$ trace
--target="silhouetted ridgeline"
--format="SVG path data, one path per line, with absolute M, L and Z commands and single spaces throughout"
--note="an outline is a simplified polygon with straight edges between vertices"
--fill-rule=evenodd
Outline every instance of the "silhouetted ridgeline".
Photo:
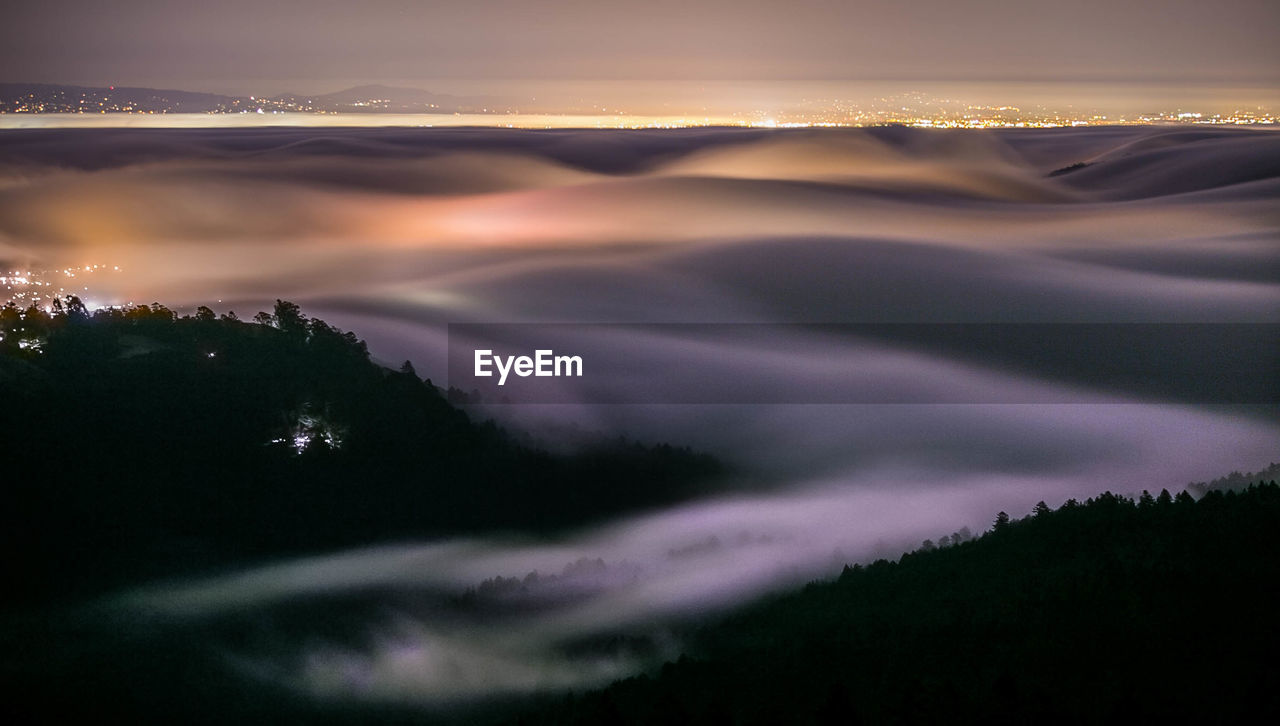
M 840 578 L 754 606 L 697 634 L 691 654 L 651 675 L 629 679 L 585 696 L 569 698 L 521 718 L 519 724 L 648 724 L 1265 723 L 1280 716 L 1280 632 L 1276 624 L 1280 593 L 1273 580 L 1280 567 L 1280 492 L 1274 481 L 1239 493 L 1210 490 L 1198 503 L 1188 494 L 1143 495 L 1137 502 L 1110 494 L 1051 510 L 1042 504 L 1030 518 L 1011 521 L 1002 512 L 987 535 L 956 545 L 907 553 L 900 560 L 846 568 Z
M 201 307 L 193 317 L 179 317 L 161 305 L 89 312 L 73 297 L 52 314 L 9 306 L 0 310 L 0 416 L 5 438 L 3 530 L 9 573 L 19 601 L 116 585 L 136 578 L 176 574 L 257 557 L 415 537 L 498 529 L 546 531 L 693 496 L 720 470 L 714 459 L 682 449 L 611 441 L 571 456 L 556 456 L 515 440 L 491 423 L 474 423 L 407 364 L 397 372 L 372 364 L 364 343 L 283 301 L 250 323 Z
M 1198 496 L 1202 496 L 1211 491 L 1219 491 L 1223 492 L 1243 490 L 1253 483 L 1261 481 L 1272 481 L 1280 478 L 1280 462 L 1274 462 L 1258 472 L 1250 473 L 1245 473 L 1234 471 L 1225 476 L 1206 482 L 1193 482 L 1188 485 L 1188 489 Z

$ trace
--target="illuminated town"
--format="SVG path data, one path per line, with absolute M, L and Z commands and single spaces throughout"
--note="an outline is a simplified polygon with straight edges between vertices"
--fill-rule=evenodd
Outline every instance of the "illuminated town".
M 22 308 L 33 306 L 49 311 L 55 300 L 74 295 L 83 299 L 91 292 L 91 286 L 86 284 L 94 273 L 119 273 L 122 269 L 117 265 L 93 264 L 79 267 L 52 269 L 0 270 L 0 287 L 4 288 L 0 295 L 0 306 L 13 305 Z M 96 302 L 85 299 L 84 303 L 90 310 L 100 306 Z
M 1179 108 L 1128 114 L 1102 113 L 1095 109 L 1056 109 L 1041 105 L 986 105 L 910 92 L 861 102 L 839 98 L 806 99 L 774 109 L 760 109 L 652 114 L 588 104 L 554 110 L 505 102 L 460 99 L 408 89 L 358 88 L 339 93 L 309 97 L 287 94 L 270 97 L 240 97 L 203 93 L 134 88 L 93 88 L 31 84 L 0 84 L 0 116 L 10 116 L 10 122 L 0 118 L 0 126 L 25 126 L 19 118 L 37 115 L 75 116 L 104 115 L 157 116 L 245 116 L 251 123 L 309 125 L 477 125 L 532 128 L 547 127 L 661 128 L 709 126 L 738 126 L 774 128 L 901 125 L 928 128 L 1036 128 L 1143 124 L 1274 125 L 1280 122 L 1280 114 L 1264 105 L 1216 112 L 1203 109 Z

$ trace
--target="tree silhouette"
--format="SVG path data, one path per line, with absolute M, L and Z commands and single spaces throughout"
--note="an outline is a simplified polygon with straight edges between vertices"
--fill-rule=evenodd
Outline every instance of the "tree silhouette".
M 274 308 L 272 319 L 276 327 L 286 334 L 294 336 L 302 336 L 307 334 L 308 330 L 307 319 L 301 312 L 299 306 L 294 303 L 277 299 Z

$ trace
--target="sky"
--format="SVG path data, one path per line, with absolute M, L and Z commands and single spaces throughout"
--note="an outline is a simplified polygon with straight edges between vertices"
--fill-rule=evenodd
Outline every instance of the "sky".
M 606 0 L 475 0 L 448 2 L 298 0 L 197 2 L 185 0 L 52 0 L 36 3 L 13 3 L 0 12 L 0 81 L 166 86 L 221 92 L 323 92 L 362 82 L 384 82 L 459 89 L 503 79 L 531 83 L 554 80 L 665 80 L 686 82 L 737 80 L 1133 81 L 1148 83 L 1222 83 L 1269 86 L 1280 80 L 1280 5 L 1266 0 L 1143 2 L 1135 0 L 1075 0 L 1064 2 L 918 0 L 914 2 L 868 1 L 649 0 L 641 3 Z

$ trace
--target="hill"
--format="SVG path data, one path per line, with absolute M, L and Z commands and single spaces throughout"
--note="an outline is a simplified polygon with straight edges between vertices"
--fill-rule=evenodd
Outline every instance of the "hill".
M 476 113 L 514 110 L 509 101 L 491 96 L 461 97 L 434 93 L 420 89 L 374 85 L 357 86 L 326 94 L 307 94 L 285 93 L 270 97 L 236 96 L 179 90 L 130 87 L 90 87 L 59 84 L 22 83 L 0 83 L 0 113 L 243 113 L 247 112 L 396 113 Z
M 652 507 L 704 493 L 721 468 L 715 459 L 679 448 L 603 440 L 572 455 L 553 455 L 489 423 L 475 422 L 407 364 L 396 372 L 372 363 L 364 343 L 283 301 L 251 323 L 201 307 L 194 316 L 180 317 L 161 305 L 89 312 L 74 298 L 51 315 L 10 305 L 0 310 L 0 421 L 4 431 L 6 504 L 0 517 L 4 546 L 23 555 L 7 560 L 12 605 L 100 590 L 144 578 L 188 574 L 234 562 L 396 540 L 500 530 L 548 533 L 626 511 Z
M 1109 494 L 1053 511 L 1041 504 L 1034 515 L 1016 522 L 1001 513 L 986 536 L 944 548 L 928 546 L 899 559 L 846 568 L 837 581 L 820 583 L 750 608 L 699 632 L 688 655 L 654 673 L 619 682 L 603 690 L 563 701 L 522 717 L 519 724 L 1243 723 L 1272 721 L 1280 712 L 1280 666 L 1275 659 L 1280 637 L 1274 623 L 1280 596 L 1270 580 L 1280 561 L 1280 490 L 1273 481 L 1238 493 L 1212 490 L 1197 502 L 1187 493 L 1131 500 Z
M 56 84 L 24 83 L 0 83 L 0 113 L 98 113 L 102 112 L 163 113 L 194 113 L 227 112 L 244 109 L 248 100 L 225 95 L 169 89 L 161 89 L 130 87 L 90 87 Z

